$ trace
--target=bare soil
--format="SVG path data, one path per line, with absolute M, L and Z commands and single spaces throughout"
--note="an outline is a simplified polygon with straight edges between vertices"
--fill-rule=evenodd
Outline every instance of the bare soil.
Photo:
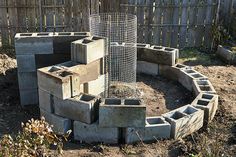
M 236 67 L 227 65 L 218 60 L 215 56 L 201 53 L 195 50 L 188 50 L 190 51 L 183 52 L 182 59 L 179 61 L 185 64 L 193 66 L 200 72 L 209 77 L 209 78 L 219 95 L 219 108 L 215 118 L 211 124 L 206 128 L 204 128 L 193 134 L 181 140 L 173 140 L 157 141 L 153 143 L 145 143 L 141 142 L 133 145 L 119 145 L 89 144 L 77 143 L 74 141 L 65 144 L 63 156 L 69 157 L 80 156 L 192 156 L 196 155 L 203 156 L 236 156 Z M 24 122 L 31 118 L 39 118 L 39 111 L 37 106 L 30 106 L 26 108 L 22 108 L 20 107 L 17 77 L 16 61 L 13 51 L 1 50 L 0 57 L 0 136 L 4 134 L 13 134 L 19 131 L 21 122 Z M 161 114 L 187 104 L 191 102 L 194 99 L 191 93 L 186 90 L 179 84 L 161 77 L 156 77 L 141 75 L 137 76 L 138 84 L 138 88 L 141 94 L 140 96 L 147 104 L 147 116 L 161 115 Z

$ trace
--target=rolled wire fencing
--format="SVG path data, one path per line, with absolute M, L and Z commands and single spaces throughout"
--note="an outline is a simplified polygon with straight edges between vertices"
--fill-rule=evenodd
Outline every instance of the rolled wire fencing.
M 136 71 L 137 53 L 137 49 L 135 45 L 137 41 L 137 17 L 131 14 L 117 13 L 101 13 L 99 14 L 92 14 L 89 19 L 90 25 L 90 31 L 92 35 L 100 36 L 108 38 L 108 43 L 107 47 L 108 47 L 106 54 L 105 68 L 108 73 L 108 76 L 105 82 L 105 89 L 107 89 L 105 97 L 132 97 L 136 96 Z

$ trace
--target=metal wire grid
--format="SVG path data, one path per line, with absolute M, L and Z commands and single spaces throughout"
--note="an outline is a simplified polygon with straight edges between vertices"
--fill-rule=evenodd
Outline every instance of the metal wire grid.
M 122 89 L 122 93 L 118 88 L 115 89 L 119 92 L 119 97 L 127 97 L 131 96 L 127 91 L 123 91 L 125 89 L 131 89 L 133 92 L 132 97 L 135 93 L 136 89 L 136 68 L 137 48 L 134 46 L 125 46 L 121 43 L 137 43 L 137 19 L 135 15 L 120 13 L 103 13 L 99 14 L 94 14 L 90 16 L 90 32 L 94 35 L 100 36 L 108 38 L 108 47 L 106 63 L 106 68 L 108 72 L 108 79 L 105 86 L 108 91 L 106 97 L 114 97 L 114 91 L 110 88 L 119 85 Z M 118 45 L 110 44 L 117 41 Z

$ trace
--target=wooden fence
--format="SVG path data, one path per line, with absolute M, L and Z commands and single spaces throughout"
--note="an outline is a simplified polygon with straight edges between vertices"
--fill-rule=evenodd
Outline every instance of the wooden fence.
M 206 47 L 208 48 L 212 46 L 212 28 L 217 21 L 218 13 L 219 9 L 218 5 L 221 0 L 0 0 L 0 26 L 2 42 L 3 45 L 12 45 L 14 41 L 14 36 L 16 32 L 54 31 L 89 31 L 89 22 L 88 18 L 90 14 L 102 12 L 123 12 L 136 14 L 138 19 L 138 42 L 145 43 L 182 48 L 185 47 Z

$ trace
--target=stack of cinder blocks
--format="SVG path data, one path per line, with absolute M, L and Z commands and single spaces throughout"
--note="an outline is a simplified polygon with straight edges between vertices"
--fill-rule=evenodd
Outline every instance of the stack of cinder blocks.
M 49 33 L 46 32 L 42 33 L 20 33 L 16 34 L 15 39 L 15 48 L 17 61 L 18 71 L 18 80 L 20 92 L 21 105 L 38 104 L 38 96 L 37 75 L 37 69 L 43 67 L 60 63 L 70 60 L 71 46 L 71 42 L 83 38 L 87 37 L 91 34 L 87 32 L 83 32 Z

